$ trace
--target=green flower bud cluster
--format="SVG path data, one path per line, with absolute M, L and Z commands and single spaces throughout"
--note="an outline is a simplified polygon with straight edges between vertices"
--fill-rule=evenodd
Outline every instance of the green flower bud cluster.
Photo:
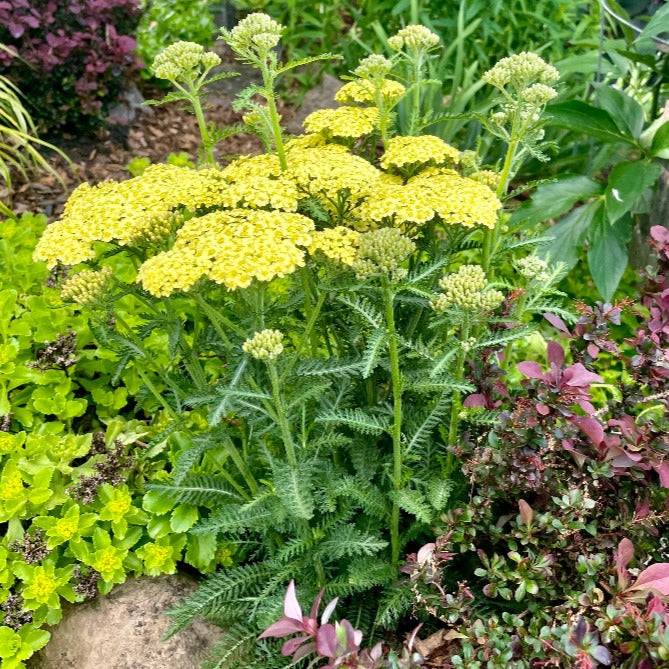
M 361 60 L 359 64 L 353 72 L 356 76 L 373 81 L 383 80 L 393 69 L 393 64 L 390 60 L 379 54 L 372 54 Z
M 153 216 L 141 229 L 138 235 L 127 242 L 133 246 L 143 244 L 156 245 L 164 243 L 177 228 L 181 227 L 184 221 L 184 217 L 182 213 L 178 212 L 170 212 Z
M 112 267 L 105 267 L 98 271 L 90 270 L 84 270 L 71 277 L 63 286 L 60 293 L 61 299 L 74 302 L 82 306 L 91 305 L 99 301 L 106 291 L 112 275 Z
M 547 270 L 548 266 L 546 261 L 534 255 L 530 255 L 516 261 L 516 267 L 521 275 L 528 280 L 534 279 L 538 281 L 546 281 L 549 277 Z
M 353 268 L 358 278 L 363 279 L 376 275 L 383 274 L 389 275 L 393 280 L 398 281 L 405 277 L 407 271 L 399 266 L 416 248 L 414 242 L 405 236 L 396 228 L 382 228 L 359 235 L 358 250 L 357 257 L 353 264 Z
M 472 169 L 477 168 L 479 164 L 479 160 L 477 152 L 472 150 L 466 150 L 461 152 L 459 161 L 461 166 L 466 169 Z
M 180 41 L 168 46 L 156 56 L 153 65 L 153 72 L 156 77 L 170 81 L 177 81 L 201 69 L 208 70 L 221 63 L 220 57 L 213 52 L 206 52 L 202 46 L 193 42 Z
M 500 176 L 497 172 L 490 170 L 478 170 L 469 175 L 470 178 L 489 187 L 495 193 L 499 185 L 499 180 Z
M 543 106 L 545 105 L 557 96 L 556 90 L 550 86 L 542 83 L 535 83 L 522 91 L 521 96 L 523 101 L 536 106 Z
M 280 330 L 266 329 L 256 333 L 253 337 L 246 340 L 242 346 L 243 351 L 255 359 L 269 361 L 274 359 L 280 355 L 284 350 L 283 343 L 283 335 Z
M 531 52 L 523 52 L 502 59 L 483 75 L 483 80 L 487 83 L 500 89 L 504 89 L 508 84 L 520 91 L 527 88 L 537 82 L 548 85 L 558 82 L 560 75 L 556 68 L 548 64 L 536 54 Z
M 242 53 L 251 51 L 265 54 L 270 50 L 278 45 L 284 27 L 267 14 L 256 12 L 249 15 L 241 21 L 230 31 L 222 30 L 223 39 L 235 52 Z
M 437 312 L 442 312 L 451 307 L 456 307 L 468 311 L 488 311 L 497 308 L 504 300 L 504 295 L 498 290 L 486 290 L 487 284 L 486 274 L 480 265 L 463 265 L 454 273 L 445 276 L 441 279 L 439 284 L 443 292 L 430 302 L 430 307 Z
M 422 25 L 410 25 L 400 30 L 396 34 L 388 39 L 388 44 L 391 49 L 395 51 L 400 51 L 404 48 L 411 51 L 424 54 L 437 47 L 440 42 L 440 37 Z

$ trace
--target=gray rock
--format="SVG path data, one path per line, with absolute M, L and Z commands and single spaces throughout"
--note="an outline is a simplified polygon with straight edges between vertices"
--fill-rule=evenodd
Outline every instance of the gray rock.
M 171 622 L 164 612 L 174 606 L 196 588 L 194 580 L 182 575 L 151 578 L 132 579 L 117 587 L 107 596 L 101 596 L 92 601 L 66 607 L 62 622 L 52 629 L 52 640 L 28 662 L 29 669 L 176 669 L 198 669 L 220 636 L 220 629 L 199 620 L 167 641 L 162 640 Z
M 302 125 L 305 118 L 311 113 L 319 109 L 334 108 L 340 105 L 334 101 L 334 96 L 343 83 L 337 78 L 328 74 L 324 74 L 321 83 L 306 94 L 301 105 L 295 114 L 287 124 L 287 130 L 292 134 L 300 134 L 304 132 Z

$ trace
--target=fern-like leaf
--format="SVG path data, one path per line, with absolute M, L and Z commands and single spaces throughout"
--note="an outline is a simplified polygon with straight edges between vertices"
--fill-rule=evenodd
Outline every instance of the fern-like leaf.
M 366 413 L 360 409 L 356 408 L 354 409 L 343 409 L 337 412 L 329 412 L 322 415 L 317 418 L 317 422 L 330 423 L 344 425 L 354 430 L 363 434 L 380 435 L 388 429 L 388 424 L 377 417 Z
M 172 498 L 175 502 L 216 508 L 221 505 L 240 500 L 239 494 L 232 490 L 226 480 L 213 476 L 193 475 L 184 477 L 179 484 L 151 483 L 147 484 L 147 489 L 159 491 L 163 494 Z

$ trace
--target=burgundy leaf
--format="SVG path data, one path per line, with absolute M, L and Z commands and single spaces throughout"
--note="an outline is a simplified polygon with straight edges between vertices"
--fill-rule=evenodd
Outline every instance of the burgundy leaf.
M 567 334 L 571 334 L 563 321 L 557 316 L 553 314 L 547 313 L 542 314 L 546 320 L 552 325 L 559 330 Z
M 587 349 L 586 349 L 588 353 L 592 358 L 596 358 L 599 354 L 600 350 L 598 346 L 592 343 L 587 346 Z
M 580 387 L 588 386 L 593 382 L 603 383 L 603 379 L 598 375 L 589 371 L 580 363 L 576 363 L 566 369 L 564 373 L 564 378 L 568 385 Z
M 297 650 L 304 642 L 309 640 L 310 637 L 304 636 L 294 638 L 287 641 L 283 644 L 281 652 L 283 656 L 290 656 L 294 654 Z
M 518 503 L 520 514 L 521 519 L 524 524 L 529 527 L 532 523 L 534 512 L 530 506 L 525 500 L 521 499 Z
M 270 637 L 280 638 L 302 631 L 301 621 L 296 620 L 284 617 L 271 625 L 258 637 L 260 639 Z
M 576 424 L 581 430 L 592 442 L 595 446 L 599 446 L 604 441 L 604 432 L 601 424 L 595 417 L 577 417 L 572 419 L 572 422 Z
M 620 587 L 625 587 L 629 581 L 629 575 L 626 569 L 627 566 L 634 556 L 634 547 L 631 541 L 627 538 L 623 538 L 619 545 L 614 558 L 618 575 L 618 580 Z
M 564 364 L 565 356 L 564 350 L 560 344 L 554 341 L 549 341 L 547 345 L 547 354 L 548 360 L 551 365 L 555 365 L 557 368 L 561 368 Z
M 653 467 L 659 477 L 661 485 L 665 488 L 669 488 L 669 462 L 664 461 L 658 465 L 656 465 Z
M 487 404 L 485 396 L 482 394 L 479 393 L 470 395 L 464 400 L 463 405 L 465 408 L 486 407 Z

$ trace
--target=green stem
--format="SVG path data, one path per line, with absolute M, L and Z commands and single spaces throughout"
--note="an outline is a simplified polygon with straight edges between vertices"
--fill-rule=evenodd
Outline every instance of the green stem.
M 417 134 L 421 109 L 420 110 L 421 84 L 420 86 L 422 71 L 422 55 L 416 55 L 413 59 L 413 81 L 411 82 L 413 87 L 412 94 L 412 109 L 409 130 L 409 135 L 413 135 Z
M 234 332 L 246 340 L 247 335 L 245 331 L 240 327 L 235 324 L 214 307 L 208 303 L 200 293 L 194 293 L 195 297 L 197 301 L 211 321 L 215 328 L 218 326 L 222 325 Z M 228 347 L 230 347 L 230 341 L 222 330 L 217 328 L 217 331 Z
M 137 373 L 152 394 L 175 422 L 181 423 L 181 418 L 167 402 L 146 374 L 138 367 L 136 367 Z
M 453 389 L 451 411 L 449 426 L 448 439 L 448 446 L 455 446 L 458 434 L 459 418 L 460 412 L 462 408 L 461 393 L 459 389 Z M 464 376 L 464 369 L 467 350 L 466 343 L 469 338 L 470 329 L 468 320 L 464 320 L 461 331 L 461 349 L 457 358 L 456 367 L 454 374 L 454 379 L 456 383 L 461 382 Z
M 287 170 L 287 163 L 279 119 L 274 92 L 273 79 L 265 59 L 261 63 L 261 69 L 263 80 L 265 97 L 267 101 L 268 107 L 271 130 L 273 135 L 276 149 L 282 171 Z
M 325 300 L 325 293 L 320 293 L 316 305 L 312 307 L 306 326 L 295 355 L 286 367 L 281 377 L 282 382 L 285 380 L 311 339 L 311 335 L 315 332 L 314 330 L 315 324 L 320 313 Z M 313 341 L 312 343 L 312 355 L 316 355 L 317 352 L 313 350 Z
M 227 453 L 239 470 L 246 482 L 252 495 L 255 496 L 258 491 L 257 483 L 250 469 L 242 456 L 239 452 L 231 438 L 227 437 L 224 443 L 224 447 Z
M 397 568 L 399 564 L 400 543 L 399 538 L 399 526 L 400 512 L 398 496 L 402 486 L 402 445 L 401 441 L 402 427 L 402 381 L 399 363 L 399 355 L 394 314 L 394 293 L 391 288 L 388 279 L 383 279 L 385 310 L 385 317 L 389 338 L 389 352 L 393 397 L 393 423 L 392 427 L 393 457 L 393 485 L 394 497 L 391 515 L 391 558 L 393 566 Z
M 484 234 L 483 247 L 483 259 L 482 266 L 487 275 L 489 275 L 493 257 L 497 246 L 499 235 L 500 221 L 498 220 L 494 228 L 487 228 Z M 500 199 L 506 194 L 519 141 L 512 139 L 509 143 L 505 159 L 502 170 L 500 174 L 499 184 L 496 193 Z
M 268 360 L 267 366 L 271 382 L 275 410 L 283 441 L 287 459 L 290 466 L 294 469 L 297 467 L 297 462 L 294 444 L 290 431 L 280 390 L 280 383 L 276 367 L 274 361 Z
M 194 82 L 188 81 L 190 101 L 192 105 L 198 124 L 203 143 L 203 148 L 206 164 L 214 164 L 213 145 L 204 115 L 199 94 Z

